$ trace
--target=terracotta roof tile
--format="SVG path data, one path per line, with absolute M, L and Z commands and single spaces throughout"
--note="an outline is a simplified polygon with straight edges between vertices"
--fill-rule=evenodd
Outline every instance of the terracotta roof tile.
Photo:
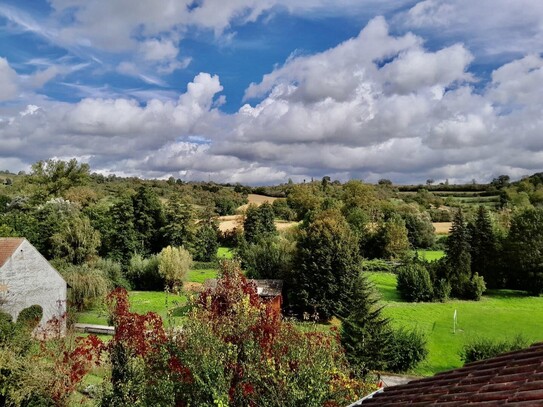
M 361 401 L 355 405 L 398 406 L 406 405 L 413 406 L 423 406 L 434 405 L 445 406 L 468 405 L 472 404 L 492 406 L 506 404 L 529 406 L 543 405 L 543 343 L 537 343 L 526 349 L 507 353 L 487 360 L 467 364 L 462 368 L 440 373 L 432 377 L 413 381 L 406 384 L 387 388 L 372 397 Z
M 23 238 L 0 238 L 0 267 L 2 267 L 24 240 Z

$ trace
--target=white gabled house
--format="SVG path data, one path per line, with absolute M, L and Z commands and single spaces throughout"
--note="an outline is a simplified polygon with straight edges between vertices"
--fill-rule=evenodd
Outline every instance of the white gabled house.
M 67 283 L 60 274 L 41 254 L 30 242 L 23 238 L 0 238 L 0 310 L 10 314 L 15 321 L 22 310 L 33 305 L 40 305 L 43 310 L 43 316 L 40 322 L 41 327 L 45 328 L 48 321 L 58 317 L 61 321 L 65 320 L 67 293 Z M 63 332 L 66 324 L 62 323 Z

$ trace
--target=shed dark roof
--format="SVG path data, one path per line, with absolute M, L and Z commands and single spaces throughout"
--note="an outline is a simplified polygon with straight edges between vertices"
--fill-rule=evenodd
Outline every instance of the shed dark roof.
M 257 292 L 259 296 L 264 297 L 275 297 L 281 295 L 283 286 L 283 280 L 267 279 L 252 279 L 248 280 L 255 283 L 257 288 Z M 204 286 L 207 288 L 215 289 L 217 285 L 217 279 L 209 279 L 204 282 Z
M 24 239 L 22 238 L 0 238 L 0 267 L 2 267 L 13 254 L 18 247 L 20 246 Z
M 413 381 L 406 384 L 387 388 L 382 392 L 360 402 L 354 405 L 361 406 L 371 405 L 380 406 L 418 406 L 437 405 L 444 406 L 479 405 L 492 406 L 508 404 L 508 405 L 539 406 L 543 405 L 543 343 L 537 343 L 526 349 L 507 353 L 500 356 L 482 361 L 470 363 L 461 368 L 440 373 L 432 377 Z

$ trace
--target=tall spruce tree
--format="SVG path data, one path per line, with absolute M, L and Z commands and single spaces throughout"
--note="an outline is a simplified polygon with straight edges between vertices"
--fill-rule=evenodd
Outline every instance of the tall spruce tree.
M 453 297 L 460 297 L 464 297 L 464 288 L 469 281 L 472 275 L 471 269 L 470 240 L 468 229 L 466 225 L 462 211 L 459 209 L 453 220 L 451 230 L 447 240 L 445 266 L 442 271 L 446 280 L 450 283 Z
M 383 370 L 386 366 L 389 359 L 390 348 L 392 344 L 393 332 L 389 324 L 389 320 L 382 315 L 382 307 L 378 303 L 378 298 L 373 287 L 362 273 L 356 280 L 352 294 L 352 301 L 348 316 L 342 320 L 341 337 L 341 342 L 345 349 L 349 361 L 355 372 L 361 376 L 366 376 L 371 370 Z
M 109 256 L 113 259 L 121 262 L 126 265 L 129 261 L 132 255 L 137 251 L 138 245 L 138 235 L 135 227 L 134 210 L 132 200 L 130 196 L 123 196 L 108 210 L 111 221 L 111 227 L 107 230 L 106 243 L 109 250 Z
M 468 227 L 470 238 L 471 272 L 476 273 L 484 277 L 485 281 L 492 287 L 502 287 L 504 283 L 503 279 L 498 273 L 496 265 L 497 251 L 497 240 L 488 211 L 484 206 L 479 206 L 476 217 L 474 222 L 469 222 Z

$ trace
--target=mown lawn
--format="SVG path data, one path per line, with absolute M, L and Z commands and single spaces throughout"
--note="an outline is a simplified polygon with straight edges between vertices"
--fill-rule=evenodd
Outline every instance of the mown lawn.
M 446 303 L 403 303 L 395 291 L 396 275 L 388 273 L 367 273 L 381 293 L 385 305 L 384 314 L 391 319 L 394 325 L 418 329 L 426 335 L 428 341 L 429 357 L 412 373 L 422 375 L 431 375 L 441 371 L 459 367 L 463 365 L 459 354 L 464 344 L 475 338 L 490 338 L 498 340 L 511 339 L 520 333 L 530 342 L 543 341 L 543 297 L 529 297 L 519 292 L 510 290 L 495 290 L 487 293 L 480 302 L 452 300 Z M 453 317 L 455 309 L 457 313 L 457 330 L 453 333 Z
M 418 250 L 417 253 L 420 258 L 425 260 L 428 261 L 433 261 L 438 260 L 445 256 L 445 252 L 442 250 Z
M 231 248 L 225 247 L 219 247 L 217 254 L 217 257 L 220 259 L 231 259 L 233 256 L 233 252 Z
M 179 323 L 179 312 L 178 308 L 183 306 L 186 302 L 187 298 L 185 294 L 177 295 L 160 291 L 129 291 L 129 299 L 131 306 L 131 311 L 143 314 L 150 311 L 158 313 L 167 325 Z M 98 307 L 77 314 L 77 322 L 90 324 L 107 325 L 108 315 L 104 307 Z M 216 278 L 218 269 L 202 269 L 200 270 L 190 270 L 187 276 L 187 282 L 203 284 L 205 280 L 212 278 Z
M 171 293 L 147 291 L 129 291 L 129 299 L 131 306 L 131 311 L 144 314 L 150 311 L 155 312 L 161 316 L 166 325 L 175 324 L 179 318 L 176 314 L 175 309 L 184 305 L 187 298 L 185 294 L 177 295 Z M 77 322 L 82 323 L 108 325 L 108 315 L 105 308 L 95 308 L 77 314 Z M 169 314 L 168 311 L 174 312 Z
M 211 269 L 190 270 L 187 276 L 187 282 L 193 282 L 203 284 L 207 279 L 216 278 L 218 270 L 213 268 L 209 268 Z

